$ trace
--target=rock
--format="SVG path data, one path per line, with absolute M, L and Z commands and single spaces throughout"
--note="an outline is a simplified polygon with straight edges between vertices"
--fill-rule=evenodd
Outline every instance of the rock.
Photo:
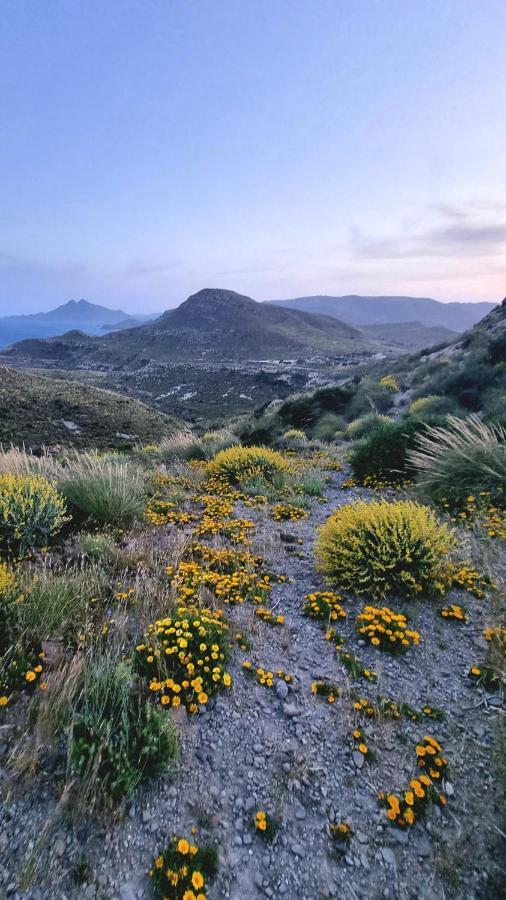
M 278 697 L 283 700 L 287 698 L 289 691 L 288 686 L 285 681 L 278 681 L 276 685 L 276 692 Z
M 286 715 L 290 717 L 294 717 L 298 716 L 300 712 L 298 708 L 296 707 L 294 703 L 283 703 L 283 711 Z
M 290 849 L 293 854 L 301 858 L 304 858 L 306 854 L 306 850 L 301 844 L 294 840 L 291 840 L 289 844 Z
M 306 812 L 302 804 L 298 804 L 295 808 L 295 817 L 299 820 L 304 820 L 306 817 Z
M 356 751 L 353 751 L 353 761 L 355 765 L 358 769 L 362 768 L 364 764 L 364 757 L 362 753 L 361 754 L 358 750 L 354 750 Z
M 381 847 L 380 852 L 381 856 L 386 865 L 393 868 L 396 868 L 396 858 L 394 852 L 390 848 L 386 847 Z

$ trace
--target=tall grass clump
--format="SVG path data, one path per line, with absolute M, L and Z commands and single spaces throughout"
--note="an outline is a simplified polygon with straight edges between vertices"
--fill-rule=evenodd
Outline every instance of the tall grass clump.
M 54 485 L 45 478 L 38 475 L 18 475 L 6 474 L 0 476 L 0 548 L 24 554 L 40 547 L 45 546 L 67 521 L 65 501 Z
M 231 484 L 256 480 L 260 480 L 271 484 L 282 478 L 288 472 L 289 464 L 282 454 L 264 447 L 254 446 L 245 447 L 241 446 L 234 446 L 219 452 L 208 464 L 207 469 L 208 475 L 222 476 Z
M 98 524 L 120 527 L 127 527 L 143 515 L 146 499 L 146 489 L 143 474 L 136 466 L 118 459 L 106 458 L 102 459 L 91 454 L 84 454 L 68 463 L 61 481 L 61 489 L 70 504 Z
M 206 459 L 206 453 L 203 442 L 195 435 L 190 431 L 180 430 L 162 439 L 158 446 L 158 456 L 161 461 L 165 463 L 171 463 L 192 460 L 202 460 Z
M 158 775 L 171 766 L 177 755 L 178 747 L 175 727 L 167 712 L 150 702 L 142 692 L 128 661 L 118 662 L 112 654 L 92 656 L 85 667 L 82 689 L 72 710 L 68 756 L 69 767 L 72 774 L 80 778 L 80 797 L 90 806 L 112 806 L 131 795 L 140 781 Z
M 465 419 L 449 417 L 447 425 L 438 427 L 428 427 L 424 433 L 418 437 L 415 448 L 409 453 L 409 462 L 416 473 L 416 485 L 436 502 L 447 501 L 453 508 L 464 507 L 468 495 L 477 495 L 481 492 L 488 492 L 490 501 L 498 506 L 506 507 L 506 429 L 499 425 L 485 424 L 474 414 Z
M 107 589 L 105 574 L 98 567 L 79 572 L 72 571 L 54 572 L 49 569 L 42 569 L 30 578 L 25 578 L 23 585 L 24 600 L 20 607 L 24 628 L 39 639 L 60 635 L 66 624 L 75 626 L 76 622 L 84 624 L 91 607 L 95 605 Z
M 453 536 L 446 525 L 440 525 L 431 510 L 412 501 L 390 503 L 383 501 L 370 503 L 359 502 L 342 507 L 334 512 L 319 530 L 315 549 L 318 567 L 328 581 L 343 591 L 367 596 L 374 599 L 383 599 L 390 595 L 408 598 L 421 595 L 433 596 L 445 590 L 444 566 L 445 558 L 455 543 Z

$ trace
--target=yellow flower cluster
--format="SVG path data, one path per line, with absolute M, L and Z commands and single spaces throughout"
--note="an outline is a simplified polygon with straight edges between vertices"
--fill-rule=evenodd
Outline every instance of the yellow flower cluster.
M 367 698 L 356 698 L 353 704 L 353 707 L 358 714 L 362 714 L 370 718 L 374 718 L 377 714 L 377 710 L 374 705 L 372 701 Z
M 204 515 L 201 521 L 195 528 L 193 532 L 195 537 L 215 537 L 219 535 L 225 537 L 234 544 L 250 545 L 251 541 L 249 538 L 250 534 L 255 528 L 255 524 L 250 520 L 239 518 L 235 518 L 227 519 Z
M 447 576 L 449 584 L 454 588 L 463 590 L 471 594 L 478 599 L 483 599 L 486 594 L 486 590 L 494 587 L 491 581 L 485 576 L 481 575 L 478 571 L 468 564 L 463 564 L 459 565 L 453 564 L 449 564 L 447 571 Z
M 394 594 L 410 597 L 426 594 L 444 593 L 446 585 L 438 582 L 444 561 L 456 541 L 446 525 L 440 525 L 430 509 L 411 501 L 367 503 L 361 501 L 338 508 L 320 528 L 315 550 L 319 567 L 325 577 L 343 590 L 361 594 L 369 594 L 375 599 Z
M 335 622 L 342 618 L 346 618 L 346 613 L 341 605 L 342 597 L 334 592 L 328 591 L 321 591 L 308 594 L 305 599 L 303 609 L 304 614 L 311 618 L 329 622 Z
M 283 625 L 285 621 L 284 615 L 276 614 L 262 606 L 259 606 L 255 611 L 255 615 L 263 621 L 268 624 L 276 626 Z
M 15 691 L 20 690 L 32 691 L 36 689 L 46 691 L 47 685 L 43 678 L 43 666 L 44 656 L 43 652 L 36 653 L 28 652 L 21 647 L 12 651 L 2 658 L 2 668 L 0 672 L 0 707 L 8 706 Z
M 255 829 L 265 841 L 270 842 L 274 837 L 279 826 L 279 824 L 276 819 L 267 812 L 261 809 L 256 812 L 253 817 L 253 825 Z
M 14 573 L 10 570 L 6 563 L 0 562 L 0 596 L 6 594 L 13 586 L 15 582 L 15 577 Z
M 136 592 L 135 588 L 128 588 L 121 590 L 117 590 L 115 594 L 115 599 L 122 602 L 130 601 L 135 596 Z
M 506 626 L 499 625 L 495 626 L 488 626 L 483 631 L 483 636 L 488 642 L 497 644 L 498 647 L 503 649 L 506 653 Z
M 340 843 L 348 843 L 353 835 L 352 829 L 350 827 L 346 822 L 343 821 L 329 824 L 329 831 L 332 839 Z
M 471 495 L 467 497 L 465 507 L 457 514 L 451 517 L 451 521 L 466 526 L 471 526 L 475 523 L 485 530 L 490 538 L 506 539 L 506 510 L 503 508 L 490 503 L 491 495 L 489 491 L 481 491 L 477 497 Z M 443 501 L 443 505 L 446 509 L 450 509 L 451 504 L 447 501 Z
M 369 747 L 364 733 L 362 727 L 358 727 L 353 730 L 352 735 L 353 745 L 356 750 L 361 753 L 364 758 L 369 761 L 372 757 L 372 753 Z
M 228 626 L 222 619 L 221 613 L 209 610 L 183 606 L 177 609 L 177 616 L 161 619 L 149 626 L 144 641 L 136 647 L 136 658 L 137 668 L 150 679 L 149 688 L 159 699 L 161 705 L 175 708 L 183 704 L 190 713 L 197 713 L 199 708 L 206 705 L 210 696 L 222 687 L 230 688 L 232 681 L 231 676 L 224 670 L 224 662 L 228 654 Z
M 391 793 L 380 792 L 379 797 L 386 809 L 386 816 L 392 823 L 401 828 L 412 826 L 425 812 L 430 803 L 438 802 L 442 806 L 446 806 L 446 795 L 436 787 L 434 783 L 442 780 L 446 771 L 447 762 L 442 755 L 442 749 L 439 743 L 432 737 L 426 736 L 416 748 L 416 753 L 419 765 L 429 769 L 429 775 L 426 771 L 410 781 L 408 786 L 399 796 Z
M 172 501 L 167 501 L 154 497 L 149 502 L 144 513 L 146 521 L 153 526 L 164 526 L 168 524 L 173 524 L 181 527 L 198 521 L 199 517 L 196 513 L 178 509 L 177 504 Z
M 6 547 L 19 549 L 21 554 L 38 547 L 46 545 L 48 540 L 68 521 L 65 502 L 52 483 L 42 476 L 36 475 L 29 476 L 6 474 L 0 476 L 0 540 Z
M 268 688 L 274 687 L 276 677 L 281 681 L 283 681 L 289 684 L 293 681 L 293 676 L 286 674 L 282 668 L 277 669 L 275 673 L 261 666 L 255 666 L 251 660 L 245 660 L 242 664 L 243 671 L 247 674 L 253 676 L 258 683 Z
M 207 471 L 209 475 L 218 475 L 223 477 L 231 484 L 248 481 L 259 480 L 271 483 L 278 477 L 286 473 L 289 468 L 289 464 L 282 454 L 264 447 L 254 446 L 249 447 L 233 446 L 218 452 L 214 458 L 207 464 Z
M 309 515 L 308 511 L 301 507 L 286 503 L 273 505 L 271 512 L 271 517 L 276 521 L 292 521 L 303 520 Z
M 464 611 L 458 604 L 452 604 L 446 607 L 445 607 L 440 610 L 440 614 L 443 618 L 452 619 L 464 623 L 468 621 L 468 617 Z
M 166 572 L 171 578 L 178 602 L 194 602 L 198 595 L 200 588 L 204 587 L 211 591 L 220 602 L 227 604 L 238 604 L 250 600 L 261 604 L 267 597 L 272 589 L 271 575 L 244 568 L 231 571 L 217 571 L 211 568 L 203 568 L 197 562 L 181 562 L 175 572 L 172 566 L 166 568 Z
M 407 620 L 405 615 L 396 613 L 387 607 L 378 608 L 373 606 L 366 606 L 363 612 L 357 616 L 356 626 L 358 633 L 368 639 L 372 645 L 384 650 L 395 653 L 404 652 L 411 646 L 418 645 L 420 638 L 419 632 L 407 628 Z
M 442 780 L 446 774 L 447 766 L 447 761 L 442 754 L 442 748 L 439 742 L 430 735 L 426 735 L 420 743 L 416 746 L 415 751 L 419 766 L 427 769 L 431 779 L 437 781 Z
M 316 696 L 321 696 L 326 698 L 328 703 L 331 704 L 335 703 L 336 698 L 340 696 L 342 692 L 340 687 L 335 683 L 323 679 L 315 681 L 311 685 L 311 693 Z
M 217 867 L 216 850 L 206 847 L 200 848 L 190 840 L 184 837 L 174 836 L 171 843 L 164 852 L 155 857 L 149 875 L 152 879 L 155 896 L 161 900 L 206 900 L 207 881 L 211 880 L 215 875 Z

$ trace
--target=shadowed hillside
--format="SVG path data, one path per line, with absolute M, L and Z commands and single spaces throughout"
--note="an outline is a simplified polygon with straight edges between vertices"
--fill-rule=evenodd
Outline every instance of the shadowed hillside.
M 134 443 L 157 440 L 174 430 L 174 420 L 146 406 L 141 402 L 95 387 L 33 375 L 0 367 L 0 441 L 4 446 L 24 444 L 28 447 L 59 444 L 81 448 L 87 447 L 101 449 L 130 446 Z

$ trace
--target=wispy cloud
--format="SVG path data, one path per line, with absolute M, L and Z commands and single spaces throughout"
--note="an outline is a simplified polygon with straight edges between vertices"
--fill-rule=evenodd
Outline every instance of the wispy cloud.
M 425 227 L 414 230 L 403 228 L 401 233 L 378 237 L 369 235 L 357 229 L 350 236 L 350 248 L 352 255 L 363 258 L 378 259 L 449 257 L 457 258 L 468 257 L 496 257 L 506 253 L 506 217 L 504 205 L 497 205 L 493 211 L 484 203 L 479 208 L 476 204 L 459 206 L 446 204 L 436 204 L 429 208 Z

